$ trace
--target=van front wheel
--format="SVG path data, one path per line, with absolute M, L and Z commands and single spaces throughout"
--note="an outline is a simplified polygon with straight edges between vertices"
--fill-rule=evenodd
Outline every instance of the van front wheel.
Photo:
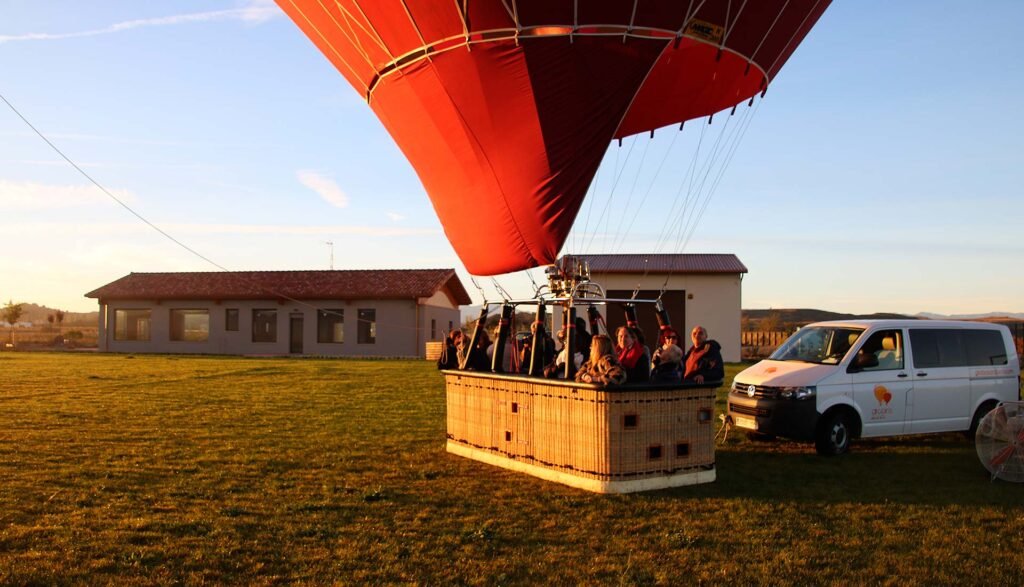
M 825 417 L 817 431 L 816 440 L 816 449 L 819 454 L 825 456 L 836 456 L 848 452 L 853 428 L 849 415 L 842 411 L 835 411 Z

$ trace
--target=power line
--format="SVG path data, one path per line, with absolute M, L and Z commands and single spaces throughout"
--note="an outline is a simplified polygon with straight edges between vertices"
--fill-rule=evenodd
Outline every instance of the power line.
M 343 316 L 338 313 L 292 297 L 267 287 L 255 280 L 250 279 L 233 272 L 182 242 L 146 218 L 112 193 L 79 166 L 37 128 L 0 92 L 0 99 L 40 138 L 56 153 L 91 183 L 111 199 L 139 220 L 169 240 L 190 253 L 224 272 L 233 273 L 255 285 L 258 289 L 272 296 L 293 302 L 298 305 L 307 307 L 327 315 Z M 356 322 L 361 321 L 357 316 Z

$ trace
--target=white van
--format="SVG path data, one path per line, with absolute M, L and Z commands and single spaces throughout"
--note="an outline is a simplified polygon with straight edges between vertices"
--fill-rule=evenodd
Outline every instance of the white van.
M 802 328 L 785 341 L 770 357 L 739 373 L 734 379 L 728 398 L 728 415 L 736 427 L 767 435 L 814 441 L 819 454 L 836 455 L 848 451 L 850 438 L 956 431 L 973 433 L 982 417 L 1002 401 L 1017 401 L 1020 394 L 1020 365 L 1013 340 L 1007 326 L 976 322 L 917 320 L 864 320 L 815 323 Z

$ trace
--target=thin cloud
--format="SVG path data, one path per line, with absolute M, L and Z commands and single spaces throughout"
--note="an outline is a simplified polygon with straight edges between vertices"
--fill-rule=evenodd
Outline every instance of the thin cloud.
M 306 226 L 222 224 L 212 224 L 166 223 L 155 222 L 160 228 L 177 237 L 184 235 L 308 235 L 330 237 L 348 236 L 375 237 L 429 236 L 436 237 L 441 235 L 441 231 L 433 228 L 406 228 L 352 225 L 328 225 Z M 139 222 L 133 223 L 74 223 L 56 222 L 34 223 L 13 223 L 6 226 L 0 218 L 0 228 L 5 236 L 29 236 L 41 234 L 60 234 L 66 236 L 104 236 L 117 235 L 124 236 L 151 233 L 156 234 L 153 229 Z
M 57 209 L 116 204 L 111 199 L 94 186 L 88 185 L 50 185 L 33 182 L 17 182 L 0 180 L 0 209 L 29 210 Z M 110 190 L 121 202 L 130 203 L 135 201 L 134 195 L 124 190 Z
M 304 170 L 297 171 L 297 178 L 302 184 L 316 193 L 327 202 L 336 207 L 341 208 L 347 207 L 349 203 L 349 198 L 334 180 L 314 171 Z
M 407 217 L 401 214 L 388 211 L 390 212 L 386 212 L 387 217 L 393 222 L 399 222 L 405 219 Z
M 30 33 L 15 35 L 0 35 L 0 44 L 10 42 L 61 40 L 114 34 L 139 28 L 172 26 L 184 24 L 218 21 L 240 21 L 251 24 L 257 24 L 268 21 L 281 15 L 281 11 L 268 0 L 251 0 L 241 7 L 233 9 L 183 14 L 118 22 L 103 28 L 63 33 Z

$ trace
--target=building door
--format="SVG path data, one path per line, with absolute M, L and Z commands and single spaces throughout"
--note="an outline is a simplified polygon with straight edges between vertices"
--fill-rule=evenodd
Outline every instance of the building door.
M 671 323 L 680 333 L 684 347 L 689 345 L 689 334 L 686 330 L 686 291 L 666 291 L 661 298 L 665 308 L 668 312 Z M 658 324 L 653 303 L 637 304 L 637 311 L 638 323 L 646 338 L 646 345 L 652 350 L 657 347 L 659 331 Z M 617 303 L 609 303 L 607 307 L 606 321 L 614 342 L 614 333 L 617 327 L 625 325 L 624 305 Z M 626 299 L 632 297 L 632 290 L 608 290 L 606 294 L 608 298 Z M 639 290 L 636 299 L 656 299 L 660 292 L 656 290 Z
M 300 314 L 294 314 L 290 316 L 290 339 L 289 352 L 292 354 L 303 354 L 303 316 Z

